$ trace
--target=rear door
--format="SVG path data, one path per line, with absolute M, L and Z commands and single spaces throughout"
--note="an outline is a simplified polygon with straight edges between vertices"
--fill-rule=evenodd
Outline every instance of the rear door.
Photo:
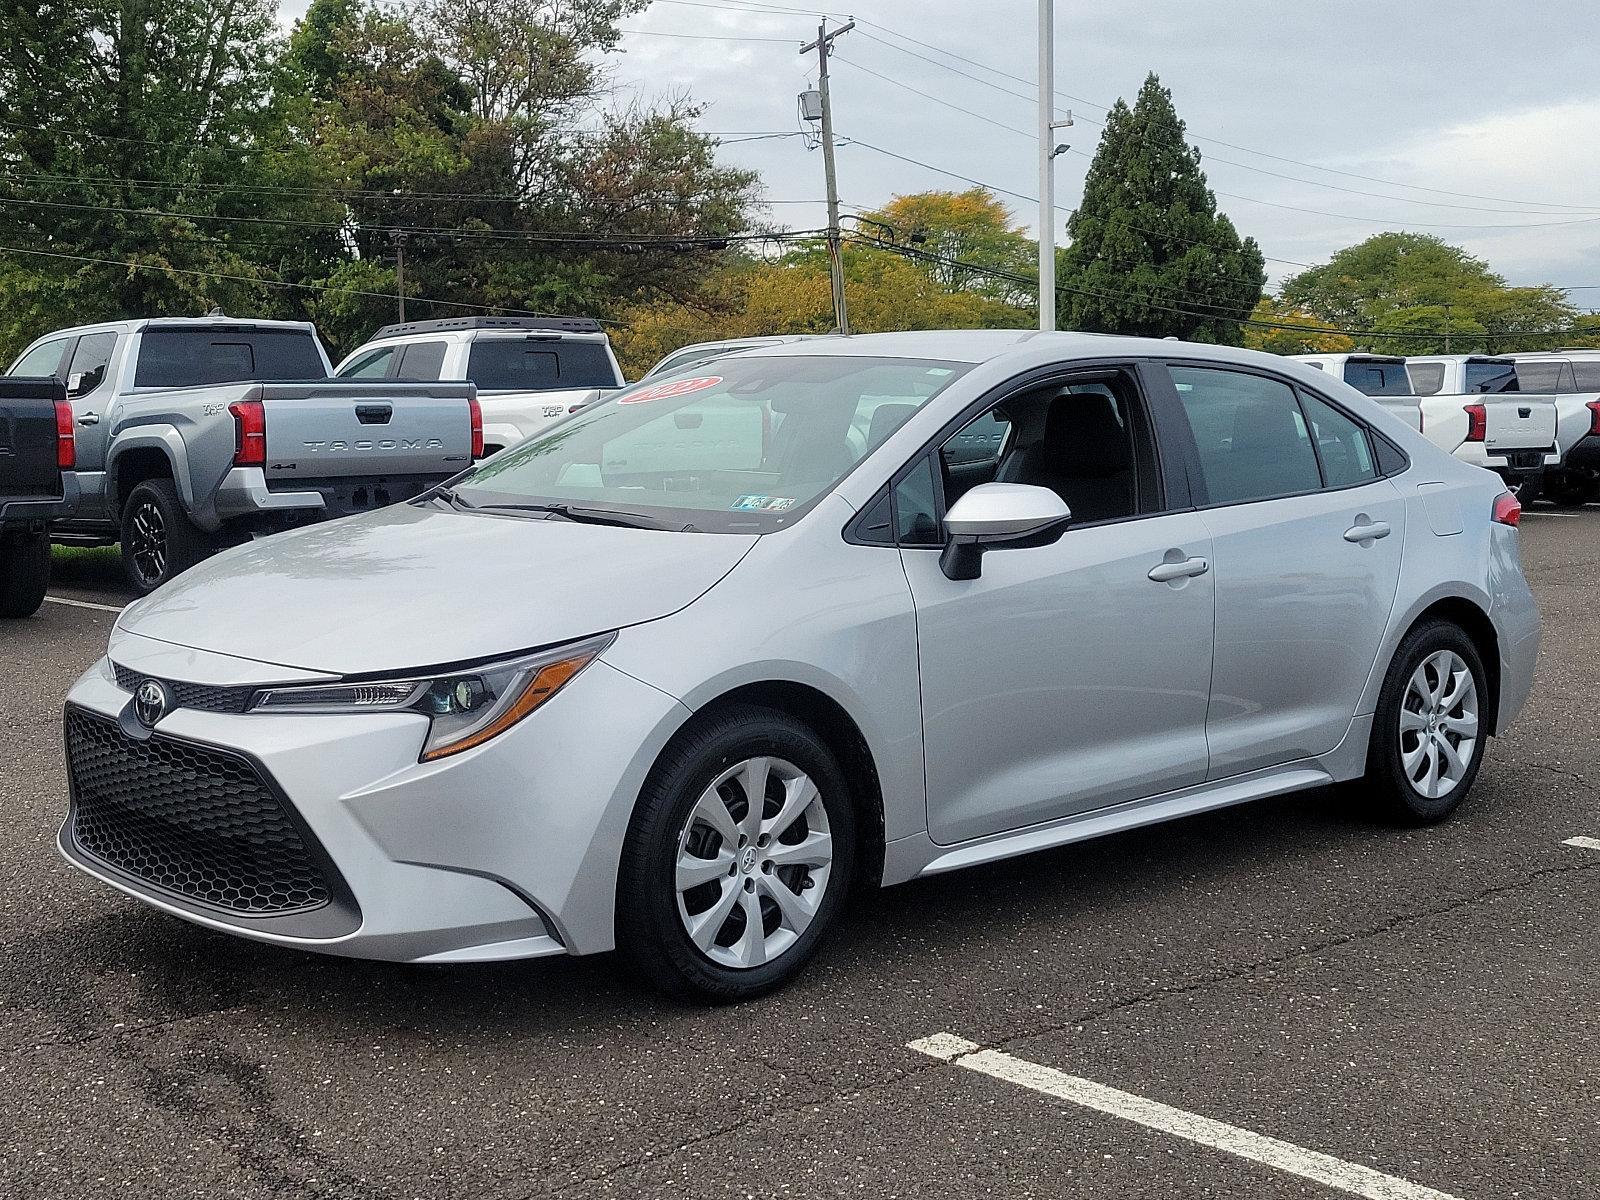
M 1379 473 L 1375 434 L 1336 404 L 1275 376 L 1229 365 L 1172 362 L 1168 374 L 1194 439 L 1189 454 L 1203 522 L 1212 538 L 1216 599 L 1214 662 L 1206 727 L 1211 779 L 1221 779 L 1331 751 L 1347 733 L 1385 630 L 1398 586 L 1406 507 L 1396 487 Z

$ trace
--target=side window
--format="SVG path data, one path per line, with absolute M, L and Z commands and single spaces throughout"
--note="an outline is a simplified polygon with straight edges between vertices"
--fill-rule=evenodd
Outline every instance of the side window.
M 973 486 L 996 481 L 1002 453 L 1008 441 L 1010 430 L 1010 421 L 993 409 L 979 416 L 947 439 L 940 449 L 941 466 L 943 471 L 947 503 L 952 503 Z
M 85 396 L 94 391 L 104 382 L 112 354 L 116 344 L 116 334 L 107 332 L 91 334 L 81 337 L 73 353 L 68 376 L 72 396 Z
M 54 376 L 59 372 L 66 352 L 73 340 L 69 338 L 60 338 L 39 345 L 22 357 L 11 369 L 9 374 L 15 376 L 43 377 Z
M 1213 368 L 1174 366 L 1169 371 L 1193 432 L 1208 497 L 1211 504 L 1232 504 L 1318 490 L 1322 486 L 1317 457 L 1293 389 L 1282 382 L 1245 373 Z
M 1574 389 L 1581 392 L 1600 391 L 1600 359 L 1573 360 Z
M 1438 394 L 1443 386 L 1445 371 L 1445 364 L 1437 363 L 1407 364 L 1406 370 L 1416 394 L 1426 396 Z
M 1310 424 L 1327 487 L 1343 487 L 1374 480 L 1377 476 L 1370 443 L 1365 429 L 1329 404 L 1306 392 L 1301 392 L 1302 409 Z
M 448 344 L 443 341 L 428 341 L 409 344 L 404 347 L 396 377 L 400 379 L 431 382 L 439 380 Z
M 339 373 L 339 378 L 356 379 L 378 379 L 387 377 L 391 360 L 396 352 L 396 347 L 390 346 L 371 351 L 357 358 L 342 369 Z

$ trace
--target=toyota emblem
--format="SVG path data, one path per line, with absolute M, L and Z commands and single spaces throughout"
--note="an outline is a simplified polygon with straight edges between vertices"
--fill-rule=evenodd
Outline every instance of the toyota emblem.
M 133 707 L 134 715 L 140 724 L 146 728 L 153 728 L 166 714 L 171 704 L 171 700 L 168 690 L 164 684 L 154 679 L 145 679 L 137 687 L 134 694 Z

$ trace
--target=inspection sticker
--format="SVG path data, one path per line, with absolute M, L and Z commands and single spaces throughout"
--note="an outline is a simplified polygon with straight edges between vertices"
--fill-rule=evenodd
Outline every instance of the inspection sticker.
M 734 510 L 749 511 L 780 511 L 793 507 L 795 498 L 751 494 L 738 497 L 729 507 Z
M 686 395 L 713 387 L 723 381 L 723 376 L 709 376 L 670 381 L 627 394 L 619 398 L 618 404 L 630 404 L 641 403 Z

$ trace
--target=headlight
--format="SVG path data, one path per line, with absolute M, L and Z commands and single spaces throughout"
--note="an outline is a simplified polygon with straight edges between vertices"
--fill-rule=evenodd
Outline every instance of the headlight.
M 616 635 L 611 633 L 559 648 L 454 673 L 357 682 L 290 686 L 260 690 L 252 700 L 251 711 L 338 713 L 394 711 L 415 711 L 430 717 L 430 729 L 419 760 L 426 762 L 458 753 L 488 741 L 523 719 L 555 694 L 609 646 Z

